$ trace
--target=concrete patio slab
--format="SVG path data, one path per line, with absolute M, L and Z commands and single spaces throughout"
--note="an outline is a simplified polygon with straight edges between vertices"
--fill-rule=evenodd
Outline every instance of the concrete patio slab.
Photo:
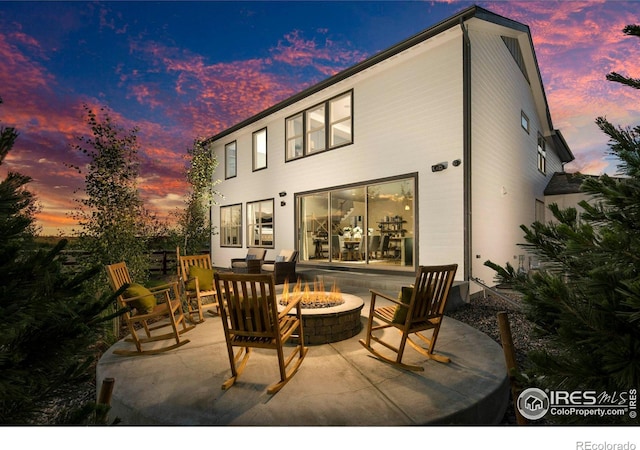
M 423 365 L 425 372 L 410 372 L 395 368 L 374 358 L 357 341 L 364 336 L 364 329 L 352 338 L 328 344 L 309 346 L 309 351 L 298 372 L 280 392 L 272 396 L 266 394 L 266 387 L 279 378 L 276 357 L 273 352 L 256 350 L 250 359 L 245 371 L 232 388 L 223 392 L 220 385 L 231 374 L 220 318 L 209 316 L 206 321 L 185 335 L 191 342 L 177 349 L 157 355 L 136 357 L 115 356 L 112 350 L 133 345 L 123 341 L 116 343 L 100 360 L 97 369 L 97 386 L 108 376 L 115 379 L 110 418 L 119 417 L 124 425 L 329 426 L 398 426 L 440 424 L 497 424 L 503 419 L 509 397 L 509 383 L 501 347 L 488 336 L 469 326 L 446 317 L 440 332 L 436 351 L 452 358 L 452 363 L 444 364 L 426 359 L 409 347 L 405 352 L 406 363 Z M 369 305 L 368 290 L 355 286 L 350 293 L 361 296 L 365 302 L 361 319 L 364 328 Z M 391 337 L 398 333 L 393 330 L 387 330 Z

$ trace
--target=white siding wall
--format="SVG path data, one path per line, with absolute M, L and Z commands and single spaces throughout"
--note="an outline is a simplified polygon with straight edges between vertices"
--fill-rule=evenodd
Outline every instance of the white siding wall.
M 573 193 L 571 194 L 564 194 L 545 196 L 545 207 L 555 202 L 560 209 L 573 208 L 577 210 L 578 215 L 584 213 L 584 209 L 577 204 L 583 201 L 591 202 L 594 198 L 590 195 L 585 193 Z M 550 210 L 546 209 L 545 214 L 545 221 L 550 222 L 557 222 L 557 221 Z
M 418 264 L 455 263 L 463 264 L 462 167 L 453 167 L 451 162 L 462 157 L 462 47 L 460 30 L 456 28 L 406 52 L 324 90 L 214 143 L 213 148 L 220 162 L 218 178 L 224 178 L 224 145 L 236 139 L 238 151 L 238 169 L 236 178 L 224 181 L 216 187 L 226 197 L 219 201 L 220 205 L 242 203 L 245 224 L 246 202 L 271 198 L 275 201 L 275 248 L 267 251 L 267 258 L 273 258 L 281 248 L 294 248 L 294 193 L 367 181 L 387 177 L 419 172 L 418 201 L 419 237 Z M 285 163 L 285 118 L 350 89 L 354 89 L 354 144 L 291 162 Z M 251 133 L 266 126 L 268 142 L 268 169 L 256 172 L 251 171 Z M 225 267 L 232 258 L 246 255 L 246 237 L 242 249 L 219 248 L 219 236 L 214 236 L 212 246 L 214 264 Z M 431 165 L 447 160 L 449 168 L 443 172 L 431 173 Z M 219 208 L 213 208 L 213 224 L 219 224 Z M 287 196 L 281 199 L 277 194 L 286 190 Z M 280 200 L 286 201 L 286 206 L 280 207 Z M 458 272 L 460 279 L 464 272 L 461 268 Z
M 524 242 L 521 224 L 529 225 L 535 221 L 535 199 L 544 200 L 543 191 L 554 172 L 562 169 L 556 153 L 548 145 L 546 176 L 537 170 L 537 138 L 543 119 L 537 116 L 533 96 L 529 85 L 502 40 L 500 34 L 485 32 L 485 24 L 472 21 L 469 26 L 471 42 L 472 79 L 472 275 L 493 285 L 495 272 L 483 265 L 487 259 L 502 265 L 508 262 L 518 268 L 518 256 L 526 253 L 517 245 Z M 528 134 L 521 126 L 521 110 L 529 117 L 530 129 Z M 504 34 L 517 37 L 514 31 L 505 29 Z M 533 68 L 529 68 L 529 76 L 537 76 Z

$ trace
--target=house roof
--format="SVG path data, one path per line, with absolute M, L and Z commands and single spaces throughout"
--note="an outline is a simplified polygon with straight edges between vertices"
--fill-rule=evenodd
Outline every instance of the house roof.
M 576 173 L 555 172 L 546 187 L 544 193 L 545 196 L 569 194 L 578 193 L 582 192 L 580 188 L 586 175 Z
M 538 92 L 539 107 L 547 121 L 552 139 L 562 161 L 566 163 L 571 161 L 575 158 L 559 130 L 554 131 L 534 50 L 529 27 L 523 24 L 499 15 L 478 6 L 471 6 L 425 30 L 416 34 L 388 49 L 380 52 L 343 71 L 312 86 L 233 126 L 205 140 L 204 144 L 210 143 L 230 134 L 318 92 L 371 67 L 435 36 L 440 34 L 473 18 L 479 19 L 525 33 L 527 35 L 537 77 L 533 81 L 535 86 L 534 91 Z

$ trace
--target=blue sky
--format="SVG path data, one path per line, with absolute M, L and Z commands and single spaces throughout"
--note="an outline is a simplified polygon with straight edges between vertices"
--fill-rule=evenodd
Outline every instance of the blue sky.
M 77 136 L 88 134 L 81 105 L 109 108 L 112 118 L 126 128 L 138 127 L 142 160 L 140 191 L 148 207 L 164 218 L 181 205 L 188 188 L 183 177 L 185 151 L 196 138 L 210 136 L 262 110 L 283 99 L 413 35 L 473 4 L 469 2 L 402 1 L 262 2 L 128 2 L 0 2 L 0 98 L 0 126 L 15 126 L 21 134 L 12 152 L 0 169 L 0 176 L 13 169 L 35 178 L 30 187 L 38 196 L 43 209 L 38 217 L 45 235 L 68 231 L 74 224 L 68 215 L 84 179 L 65 165 L 86 163 L 71 147 Z M 562 131 L 577 160 L 566 168 L 592 174 L 615 173 L 615 163 L 607 155 L 607 139 L 595 126 L 595 117 L 605 116 L 614 123 L 626 126 L 639 124 L 638 93 L 605 80 L 605 75 L 612 70 L 640 77 L 639 39 L 624 36 L 621 31 L 626 24 L 640 23 L 640 2 L 612 1 L 475 2 L 482 7 L 530 26 L 554 126 Z

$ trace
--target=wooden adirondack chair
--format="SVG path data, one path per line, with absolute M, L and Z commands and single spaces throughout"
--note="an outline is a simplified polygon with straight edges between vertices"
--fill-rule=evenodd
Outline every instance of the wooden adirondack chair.
M 216 313 L 219 313 L 219 298 L 213 282 L 213 271 L 210 254 L 190 255 L 181 256 L 178 249 L 177 252 L 179 276 L 185 295 L 187 314 L 188 319 L 193 323 L 201 323 L 205 320 L 203 310 L 208 309 L 213 315 L 213 311 L 210 308 L 216 307 Z M 204 302 L 208 297 L 209 303 Z
M 365 338 L 358 341 L 376 357 L 380 360 L 405 369 L 417 371 L 424 371 L 422 366 L 411 365 L 402 363 L 403 354 L 407 343 L 420 353 L 430 359 L 445 363 L 451 360 L 443 355 L 434 354 L 434 349 L 442 321 L 447 300 L 457 269 L 457 264 L 440 266 L 420 266 L 417 272 L 415 283 L 411 289 L 403 288 L 404 292 L 401 299 L 396 298 L 371 290 L 371 304 Z M 391 327 L 397 329 L 400 333 L 400 342 L 397 347 L 372 333 Z M 372 341 L 381 344 L 396 355 L 393 357 L 388 357 L 372 347 Z M 376 308 L 375 303 L 379 296 L 395 304 Z M 428 346 L 425 348 L 411 339 L 411 335 L 419 339 Z M 427 338 L 422 332 L 432 330 L 431 338 Z M 379 325 L 374 325 L 374 320 L 383 322 Z
M 267 387 L 267 393 L 275 394 L 292 378 L 300 366 L 308 350 L 304 344 L 301 310 L 299 306 L 299 299 L 291 302 L 279 313 L 277 308 L 274 278 L 272 274 L 249 274 L 215 273 L 214 277 L 217 290 L 224 295 L 226 300 L 219 311 L 223 325 L 231 369 L 231 377 L 223 383 L 222 389 L 229 389 L 243 372 L 253 348 L 262 348 L 276 350 L 281 380 Z M 284 354 L 284 345 L 294 335 L 299 342 L 286 358 Z M 288 315 L 293 308 L 297 309 L 295 315 Z M 236 352 L 233 347 L 240 347 Z
M 130 307 L 134 308 L 123 315 L 131 335 L 124 340 L 135 343 L 136 350 L 114 350 L 114 354 L 126 356 L 134 356 L 156 354 L 177 348 L 188 343 L 190 339 L 185 339 L 180 335 L 190 330 L 195 326 L 187 326 L 183 311 L 177 283 L 175 282 L 148 289 L 136 285 L 139 294 L 142 290 L 142 295 L 129 296 L 126 290 L 119 294 L 117 300 L 120 307 Z M 106 269 L 111 287 L 117 293 L 124 285 L 133 286 L 127 267 L 123 261 L 112 265 L 107 265 Z M 174 340 L 176 343 L 154 348 L 144 349 L 143 344 L 164 340 Z M 162 334 L 154 333 L 155 331 L 169 326 L 172 331 Z M 145 304 L 148 300 L 152 302 Z M 160 302 L 156 301 L 160 297 Z

